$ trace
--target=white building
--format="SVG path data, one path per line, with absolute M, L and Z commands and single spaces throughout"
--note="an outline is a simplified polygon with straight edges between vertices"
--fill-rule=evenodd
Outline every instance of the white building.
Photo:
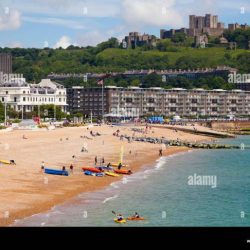
M 2 84 L 0 84 L 0 102 L 9 104 L 8 105 L 16 111 L 30 112 L 34 110 L 34 107 L 42 105 L 52 104 L 61 107 L 62 111 L 66 112 L 67 100 L 66 90 L 63 85 L 53 82 L 49 79 L 43 79 L 40 83 L 36 84 L 31 84 L 27 83 L 25 78 L 18 78 Z

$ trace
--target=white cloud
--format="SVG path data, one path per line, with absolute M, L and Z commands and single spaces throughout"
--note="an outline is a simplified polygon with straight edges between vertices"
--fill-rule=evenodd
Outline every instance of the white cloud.
M 86 32 L 85 34 L 81 35 L 78 36 L 76 40 L 77 40 L 78 47 L 79 46 L 94 46 L 102 42 L 108 40 L 106 39 L 110 38 L 110 35 L 102 31 L 94 30 L 96 31 Z
M 43 46 L 45 48 L 49 47 L 49 42 L 48 41 L 44 41 Z
M 44 18 L 38 17 L 23 17 L 23 20 L 27 22 L 36 23 L 46 24 L 57 25 L 79 30 L 81 29 L 85 29 L 85 27 L 82 22 L 75 21 L 67 19 L 57 18 L 48 17 Z
M 21 43 L 17 41 L 13 42 L 12 42 L 7 46 L 10 48 L 23 48 L 23 47 L 22 43 Z
M 128 24 L 136 26 L 140 25 L 144 25 L 161 26 L 171 25 L 173 27 L 177 27 L 182 26 L 183 22 L 182 15 L 176 10 L 175 5 L 176 0 L 153 0 L 155 1 L 149 0 L 122 0 L 122 17 Z
M 66 36 L 62 36 L 54 46 L 54 48 L 59 48 L 61 47 L 65 49 L 71 45 L 76 45 L 74 44 L 73 44 L 70 37 Z
M 19 28 L 21 25 L 21 14 L 18 10 L 14 9 L 10 9 L 6 7 L 4 9 L 0 9 L 0 31 L 3 30 L 10 30 Z

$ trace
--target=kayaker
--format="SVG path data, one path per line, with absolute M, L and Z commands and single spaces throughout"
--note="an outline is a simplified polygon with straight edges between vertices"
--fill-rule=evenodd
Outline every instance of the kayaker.
M 135 218 L 140 218 L 139 214 L 136 212 L 135 213 L 133 216 Z
M 123 214 L 119 214 L 118 213 L 117 218 L 118 221 L 121 221 L 125 218 L 121 215 Z

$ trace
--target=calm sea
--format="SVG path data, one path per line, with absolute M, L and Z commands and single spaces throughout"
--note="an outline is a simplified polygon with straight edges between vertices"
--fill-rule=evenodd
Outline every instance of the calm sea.
M 30 217 L 16 222 L 13 226 L 135 226 L 250 226 L 250 150 L 203 150 L 191 151 L 163 158 L 157 161 L 154 166 L 146 166 L 139 172 L 133 175 L 126 177 L 121 181 L 115 182 L 105 189 L 101 191 L 82 194 L 72 200 L 67 202 L 63 205 L 57 206 L 47 213 L 34 215 Z M 127 217 L 137 212 L 147 219 L 145 221 L 135 222 L 129 222 L 123 225 L 114 223 L 112 211 L 122 214 Z M 250 145 L 250 136 L 242 136 L 235 140 L 223 140 L 222 143 L 235 144 L 241 144 Z M 202 185 L 191 185 L 190 180 L 196 180 L 196 184 L 204 184 Z M 202 178 L 203 182 L 198 182 L 199 178 Z M 210 185 L 215 184 L 213 189 Z M 207 182 L 203 181 L 206 177 Z

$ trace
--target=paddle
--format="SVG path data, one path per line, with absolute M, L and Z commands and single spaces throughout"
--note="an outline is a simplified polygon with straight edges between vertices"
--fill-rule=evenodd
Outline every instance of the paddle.
M 116 212 L 114 211 L 111 212 L 116 215 Z

